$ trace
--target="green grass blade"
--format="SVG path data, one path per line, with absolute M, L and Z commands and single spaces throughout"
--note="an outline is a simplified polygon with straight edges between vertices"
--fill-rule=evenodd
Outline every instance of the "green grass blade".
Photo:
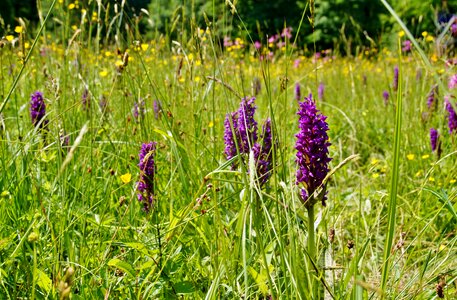
M 393 160 L 390 184 L 390 194 L 388 206 L 388 226 L 386 240 L 384 246 L 384 250 L 381 285 L 381 289 L 385 296 L 387 281 L 390 269 L 390 258 L 392 245 L 395 233 L 396 209 L 398 187 L 400 156 L 401 133 L 402 119 L 402 69 L 401 64 L 399 64 L 398 87 L 397 94 L 394 137 L 393 154 Z M 398 49 L 401 49 L 400 44 Z

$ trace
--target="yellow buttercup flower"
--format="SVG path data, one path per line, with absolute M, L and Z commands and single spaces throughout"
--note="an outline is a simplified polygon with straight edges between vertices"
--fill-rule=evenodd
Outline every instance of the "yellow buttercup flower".
M 414 160 L 415 156 L 414 154 L 408 154 L 407 157 L 408 160 Z
M 426 36 L 427 38 L 428 32 L 427 31 L 423 31 L 421 35 L 425 38 Z
M 7 41 L 10 42 L 14 39 L 14 36 L 12 35 L 7 35 L 6 38 Z
M 400 38 L 404 36 L 405 34 L 406 33 L 402 30 L 398 33 L 398 37 L 400 37 Z
M 108 73 L 106 70 L 102 70 L 102 72 L 101 70 L 99 74 L 100 76 L 101 77 L 105 77 L 109 74 Z
M 23 31 L 23 30 L 22 26 L 16 26 L 15 28 L 15 32 L 18 33 L 22 33 Z
M 422 159 L 427 159 L 431 156 L 427 154 L 426 154 L 424 155 L 422 155 Z
M 142 43 L 141 46 L 142 51 L 145 52 L 146 52 L 149 47 L 149 45 L 145 43 Z
M 121 181 L 125 184 L 127 184 L 131 181 L 131 177 L 132 177 L 131 173 L 127 173 L 120 176 Z
M 71 10 L 75 8 L 75 4 L 73 3 L 72 3 L 68 5 L 68 9 Z

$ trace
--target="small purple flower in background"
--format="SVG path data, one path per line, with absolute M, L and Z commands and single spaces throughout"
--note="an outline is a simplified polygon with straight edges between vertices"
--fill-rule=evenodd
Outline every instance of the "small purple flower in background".
M 427 107 L 430 109 L 436 109 L 437 103 L 436 98 L 438 94 L 438 86 L 436 83 L 432 88 L 427 96 Z
M 300 67 L 301 59 L 299 58 L 297 59 L 295 59 L 294 62 L 294 68 L 299 68 Z
M 133 115 L 137 122 L 140 120 L 138 119 L 142 119 L 144 118 L 145 110 L 145 101 L 144 99 L 140 99 L 139 102 L 135 102 L 134 104 L 133 111 Z
M 457 37 L 457 24 L 455 23 L 451 25 L 450 30 L 453 37 Z
M 445 96 L 445 101 L 446 109 L 448 113 L 448 121 L 449 133 L 457 132 L 457 115 L 450 101 L 450 96 Z
M 48 124 L 48 120 L 44 119 L 44 118 L 46 114 L 46 107 L 42 93 L 38 91 L 36 91 L 31 95 L 30 108 L 30 112 L 32 124 L 36 127 L 39 126 L 39 128 L 46 128 L 47 124 Z
M 254 44 L 254 46 L 256 50 L 260 50 L 262 45 L 259 41 L 255 41 Z
M 395 66 L 394 69 L 394 75 L 393 86 L 393 90 L 396 91 L 398 90 L 398 82 L 399 74 L 399 70 L 398 66 Z
M 240 141 L 239 145 L 240 149 L 240 153 L 249 153 L 249 149 L 257 142 L 257 123 L 254 118 L 254 114 L 256 109 L 255 103 L 255 97 L 248 99 L 246 97 L 242 99 L 238 113 L 237 127 L 239 132 Z
M 238 117 L 238 112 L 233 112 L 226 115 L 224 122 L 224 129 L 225 127 L 224 136 L 225 150 L 224 150 L 227 160 L 229 160 L 234 157 L 237 153 L 237 143 L 239 147 Z M 236 164 L 232 164 L 232 169 L 236 168 Z M 233 125 L 233 131 L 231 130 Z
M 431 128 L 430 131 L 430 140 L 432 152 L 434 152 L 437 148 L 437 143 L 439 136 L 438 132 L 435 128 Z
M 275 43 L 279 38 L 279 36 L 278 35 L 274 35 L 272 36 L 268 39 L 268 43 Z
M 406 40 L 401 44 L 403 45 L 402 50 L 403 52 L 407 53 L 411 51 L 412 47 L 412 42 L 410 40 Z
M 267 119 L 262 128 L 262 132 L 260 136 L 260 143 L 257 142 L 257 123 L 254 118 L 254 115 L 256 107 L 254 103 L 255 97 L 248 99 L 244 97 L 241 101 L 240 107 L 237 111 L 227 114 L 224 123 L 224 140 L 225 148 L 224 153 L 228 161 L 239 153 L 244 155 L 241 158 L 243 163 L 247 164 L 248 155 L 252 149 L 256 167 L 255 171 L 259 180 L 261 186 L 265 184 L 271 175 L 273 162 L 272 153 L 272 143 L 271 120 Z M 232 165 L 232 170 L 238 166 L 235 161 Z
M 156 166 L 154 161 L 156 149 L 156 142 L 151 142 L 149 143 L 143 143 L 139 155 L 139 162 L 140 176 L 139 181 L 137 186 L 138 196 L 138 200 L 143 203 L 143 208 L 147 213 L 151 208 L 154 201 L 154 178 Z
M 382 94 L 384 100 L 384 104 L 387 105 L 389 100 L 389 98 L 390 96 L 388 91 L 384 90 Z
M 261 82 L 259 78 L 258 77 L 254 77 L 253 80 L 252 84 L 251 88 L 252 86 L 252 91 L 254 95 L 255 96 L 256 96 L 260 93 L 261 89 Z
M 89 110 L 90 108 L 90 96 L 89 91 L 87 87 L 85 87 L 85 88 L 82 95 L 81 101 L 83 109 L 84 110 Z
M 299 133 L 295 135 L 297 139 L 295 147 L 297 151 L 296 160 L 298 167 L 296 174 L 296 184 L 302 184 L 305 186 L 300 190 L 300 194 L 306 206 L 310 207 L 315 204 L 313 196 L 314 192 L 320 187 L 329 171 L 328 164 L 331 160 L 328 149 L 330 145 L 327 133 L 329 129 L 326 120 L 327 117 L 323 115 L 317 110 L 311 94 L 302 102 L 300 102 L 300 107 L 298 112 L 299 118 Z M 322 199 L 322 204 L 325 206 L 326 195 Z
M 281 34 L 281 37 L 287 37 L 285 38 L 290 39 L 292 36 L 292 27 L 286 27 L 288 28 L 284 28 Z
M 449 89 L 453 89 L 453 88 L 457 87 L 457 74 L 455 74 L 451 76 L 448 83 L 448 87 Z
M 324 99 L 324 95 L 325 87 L 324 83 L 321 82 L 318 87 L 318 98 L 319 100 L 323 100 Z
M 155 119 L 158 119 L 160 116 L 160 114 L 162 110 L 161 102 L 158 100 L 154 100 L 153 103 L 153 107 L 154 115 Z
M 232 43 L 231 38 L 226 36 L 225 38 L 224 36 L 223 43 L 224 47 L 229 47 L 233 45 L 233 41 Z
M 297 101 L 301 100 L 301 91 L 300 84 L 297 82 L 295 85 L 295 91 L 294 89 L 295 98 Z

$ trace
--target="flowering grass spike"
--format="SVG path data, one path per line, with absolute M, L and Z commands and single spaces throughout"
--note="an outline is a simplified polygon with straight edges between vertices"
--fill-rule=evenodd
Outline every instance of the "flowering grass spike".
M 311 94 L 302 102 L 299 103 L 300 107 L 298 112 L 299 118 L 299 133 L 295 135 L 297 139 L 295 147 L 297 151 L 296 160 L 298 167 L 296 174 L 296 184 L 303 184 L 304 187 L 300 189 L 300 194 L 307 207 L 314 205 L 316 200 L 313 197 L 314 192 L 320 187 L 329 170 L 328 164 L 330 160 L 328 148 L 330 145 L 327 133 L 329 129 L 326 120 L 327 117 L 323 115 L 317 110 Z M 325 206 L 326 195 L 322 196 L 322 204 Z

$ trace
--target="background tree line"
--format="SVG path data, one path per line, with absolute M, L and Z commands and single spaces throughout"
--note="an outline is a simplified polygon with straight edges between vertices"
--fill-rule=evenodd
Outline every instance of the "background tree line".
M 282 32 L 283 27 L 292 27 L 295 34 L 300 24 L 301 26 L 297 41 L 299 45 L 312 48 L 316 45 L 317 50 L 330 48 L 337 49 L 342 55 L 352 51 L 356 48 L 390 43 L 389 38 L 399 29 L 380 1 L 364 0 L 278 0 L 274 1 L 262 0 L 127 0 L 124 9 L 128 16 L 123 22 L 130 22 L 134 18 L 139 19 L 138 29 L 140 34 L 150 37 L 159 34 L 167 34 L 172 39 L 188 39 L 193 27 L 205 28 L 208 22 L 221 39 L 226 36 L 247 38 L 248 32 L 252 40 L 266 41 L 266 37 Z M 413 33 L 418 37 L 424 30 L 435 35 L 457 10 L 457 0 L 448 1 L 444 0 L 390 0 L 391 4 Z M 38 22 L 37 9 L 37 0 L 1 0 L 0 5 L 2 36 L 17 24 L 17 18 L 22 17 L 34 23 Z M 114 4 L 121 5 L 122 0 L 103 0 L 102 2 L 108 13 L 113 13 Z M 95 0 L 80 0 L 78 5 L 93 9 L 97 4 Z M 43 8 L 49 6 L 51 0 L 39 1 Z M 149 11 L 149 15 L 141 11 L 142 8 Z M 65 5 L 69 5 L 71 1 L 66 0 Z

